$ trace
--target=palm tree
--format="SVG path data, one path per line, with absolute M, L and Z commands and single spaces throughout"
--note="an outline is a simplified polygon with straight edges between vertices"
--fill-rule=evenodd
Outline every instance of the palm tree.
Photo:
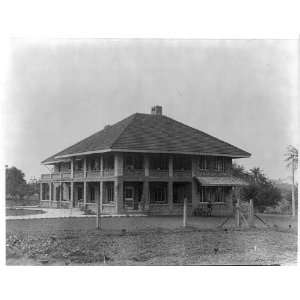
M 298 149 L 294 147 L 291 145 L 290 144 L 287 148 L 287 152 L 285 154 L 286 159 L 285 160 L 287 163 L 287 167 L 292 169 L 292 216 L 294 216 L 296 215 L 295 208 L 295 178 L 295 170 L 297 169 L 298 165 Z

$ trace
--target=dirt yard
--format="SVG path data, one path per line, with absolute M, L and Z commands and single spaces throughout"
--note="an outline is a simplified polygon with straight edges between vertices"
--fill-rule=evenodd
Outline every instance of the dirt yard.
M 274 216 L 263 216 L 270 226 L 266 227 L 260 222 L 255 223 L 256 228 L 250 229 L 235 230 L 230 222 L 224 230 L 216 227 L 225 219 L 217 218 L 189 218 L 189 226 L 185 229 L 180 228 L 180 219 L 176 217 L 106 218 L 102 220 L 102 231 L 94 230 L 95 218 L 42 219 L 38 220 L 7 220 L 7 251 L 6 256 L 8 265 L 120 265 L 278 265 L 295 264 L 297 259 L 297 221 L 288 217 Z

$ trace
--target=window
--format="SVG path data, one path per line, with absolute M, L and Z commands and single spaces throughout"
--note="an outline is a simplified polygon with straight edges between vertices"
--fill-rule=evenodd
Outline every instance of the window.
M 78 187 L 78 200 L 82 200 L 83 198 L 83 188 L 82 187 Z
M 175 156 L 173 160 L 173 166 L 174 170 L 191 170 L 191 159 L 190 157 L 182 156 Z
M 124 159 L 125 165 L 125 169 L 130 170 L 132 170 L 137 169 L 135 170 L 143 169 L 143 156 L 139 154 L 126 154 L 125 157 L 125 161 Z
M 95 187 L 91 186 L 93 187 L 90 187 L 90 202 L 93 202 L 91 203 L 95 202 Z
M 114 169 L 114 155 L 112 154 L 107 154 L 109 155 L 104 155 L 103 158 L 103 168 L 106 169 Z
M 206 156 L 200 156 L 199 161 L 199 169 L 202 170 L 207 170 L 207 160 Z
M 211 202 L 213 203 L 218 202 L 225 202 L 226 188 L 227 187 L 201 187 L 200 185 L 199 190 L 199 198 L 200 202 Z
M 225 194 L 224 187 L 217 187 L 216 192 L 215 202 L 225 202 Z
M 149 165 L 150 169 L 157 170 L 168 170 L 169 166 L 168 167 L 169 162 L 168 161 L 168 157 L 165 155 L 152 155 L 151 157 L 150 155 Z
M 184 197 L 187 197 L 188 201 L 188 203 L 190 203 L 192 202 L 191 191 L 191 184 L 189 183 L 173 183 L 173 203 L 178 204 L 180 204 L 184 202 Z
M 83 169 L 83 160 L 76 160 L 75 163 L 75 170 L 78 171 L 82 171 Z
M 224 172 L 225 170 L 225 161 L 224 157 L 217 157 L 216 162 L 216 169 L 219 171 Z
M 99 159 L 95 158 L 92 158 L 90 161 L 90 167 L 92 171 L 96 171 L 100 169 L 99 164 L 100 166 L 99 162 Z
M 168 203 L 167 194 L 167 183 L 156 183 L 152 182 L 154 183 L 150 183 L 150 203 L 161 204 L 166 204 Z
M 104 184 L 104 197 L 103 202 L 107 204 L 108 203 L 114 202 L 114 183 L 112 182 L 107 182 L 105 183 Z

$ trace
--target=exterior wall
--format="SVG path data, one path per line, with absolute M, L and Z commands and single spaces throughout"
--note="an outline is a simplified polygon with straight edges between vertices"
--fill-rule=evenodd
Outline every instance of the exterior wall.
M 60 173 L 46 174 L 48 176 L 43 177 L 41 182 L 45 184 L 52 183 L 51 197 L 52 201 L 45 199 L 41 199 L 41 207 L 71 207 L 71 203 L 68 190 L 68 187 L 73 180 L 74 190 L 73 197 L 75 203 L 78 203 L 78 187 L 80 182 L 82 183 L 86 182 L 86 204 L 91 210 L 96 210 L 96 203 L 100 196 L 100 182 L 110 181 L 114 182 L 114 203 L 102 204 L 101 208 L 103 213 L 112 214 L 122 214 L 127 212 L 124 208 L 124 182 L 138 182 L 143 183 L 142 202 L 143 200 L 143 211 L 152 215 L 181 215 L 183 208 L 182 204 L 173 203 L 173 182 L 191 182 L 191 197 L 192 203 L 188 205 L 188 214 L 192 214 L 192 211 L 200 205 L 206 205 L 200 203 L 197 180 L 193 179 L 196 176 L 227 176 L 231 174 L 232 159 L 228 158 L 224 158 L 226 167 L 224 171 L 217 171 L 212 169 L 206 170 L 199 170 L 198 156 L 190 156 L 191 160 L 191 170 L 174 170 L 174 155 L 169 155 L 168 170 L 157 170 L 149 169 L 149 158 L 152 154 L 144 154 L 143 169 L 135 170 L 124 170 L 124 153 L 115 153 L 114 160 L 114 169 L 108 170 L 103 170 L 103 156 L 102 154 L 85 157 L 86 165 L 85 171 L 73 171 L 72 164 L 70 169 L 64 168 L 62 163 Z M 164 204 L 157 204 L 149 203 L 149 183 L 159 181 L 168 183 L 168 203 Z M 213 203 L 213 215 L 223 216 L 231 214 L 233 210 L 232 207 L 231 194 L 224 204 Z M 89 182 L 96 182 L 99 187 L 95 189 L 95 203 L 91 203 L 89 199 Z M 90 158 L 99 159 L 96 170 L 91 170 Z M 69 200 L 67 201 L 55 201 L 60 199 L 59 191 L 56 188 L 61 182 L 63 186 L 63 192 L 61 196 L 61 200 Z M 57 164 L 53 171 L 58 172 Z

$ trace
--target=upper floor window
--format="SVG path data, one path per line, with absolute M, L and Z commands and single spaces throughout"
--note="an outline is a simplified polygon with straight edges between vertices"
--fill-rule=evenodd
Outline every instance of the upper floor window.
M 137 169 L 135 170 L 142 169 L 143 169 L 143 156 L 139 154 L 126 154 L 125 157 L 124 161 L 125 169 L 131 169 L 129 170 Z
M 191 170 L 192 165 L 191 160 L 191 158 L 186 156 L 174 156 L 173 163 L 173 169 L 176 170 Z
M 114 169 L 114 155 L 112 154 L 106 154 L 108 155 L 104 155 L 103 158 L 103 169 Z
M 208 169 L 207 158 L 206 156 L 200 156 L 199 161 L 199 169 L 202 170 L 206 170 Z
M 157 154 L 159 155 L 152 155 L 150 156 L 149 165 L 150 169 L 157 170 L 168 170 L 168 156 L 161 154 Z
M 218 171 L 224 172 L 225 170 L 225 161 L 224 157 L 217 157 L 216 160 L 216 168 L 214 168 Z
M 92 158 L 90 161 L 90 169 L 94 171 L 96 171 L 100 169 L 100 163 L 99 158 Z
M 81 160 L 76 160 L 75 163 L 75 170 L 78 171 L 82 171 L 83 169 L 83 160 L 79 159 Z

